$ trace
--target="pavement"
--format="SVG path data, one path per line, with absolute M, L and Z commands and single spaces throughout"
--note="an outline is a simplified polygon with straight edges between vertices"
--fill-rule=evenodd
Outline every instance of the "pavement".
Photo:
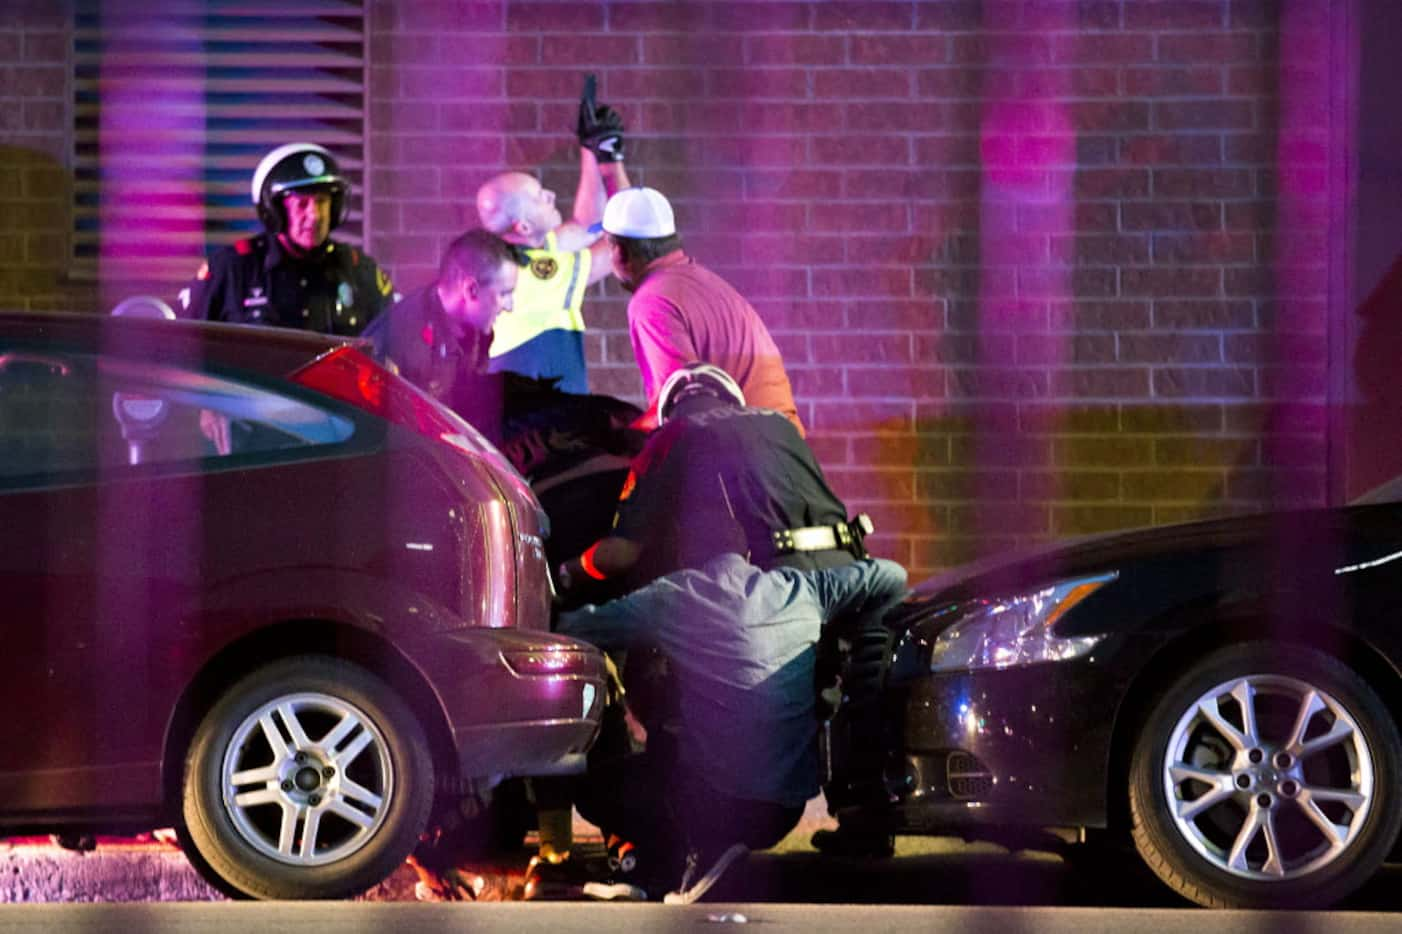
M 892 909 L 915 905 L 928 912 L 959 906 L 978 906 L 976 929 L 1044 931 L 1050 916 L 1059 930 L 1076 931 L 1075 915 L 1008 915 L 1005 910 L 1087 908 L 1113 913 L 1097 917 L 1096 929 L 1120 931 L 1133 927 L 1154 934 L 1209 924 L 1215 928 L 1227 913 L 1196 910 L 1158 881 L 1132 853 L 1119 860 L 1069 864 L 1052 852 L 1014 849 L 948 837 L 897 838 L 895 859 L 850 861 L 824 857 L 807 843 L 814 829 L 833 826 L 820 801 L 813 802 L 799 827 L 773 850 L 752 855 L 722 879 L 688 918 L 701 923 L 734 922 L 726 916 L 737 911 L 752 922 L 779 918 L 771 912 L 787 903 L 807 904 L 810 913 L 782 913 L 786 921 L 807 917 L 809 924 L 827 930 L 854 930 L 862 925 L 861 912 L 827 912 L 843 905 L 860 905 L 872 914 L 872 930 L 898 929 L 910 917 Z M 218 903 L 224 897 L 202 881 L 175 845 L 148 836 L 140 838 L 99 838 L 97 850 L 81 853 L 60 848 L 45 838 L 18 838 L 0 842 L 0 903 L 103 903 L 115 908 L 125 903 Z M 1402 865 L 1390 865 L 1336 912 L 1277 915 L 1248 913 L 1225 927 L 1238 930 L 1354 930 L 1379 930 L 1365 914 L 1395 920 L 1402 909 Z M 571 902 L 575 915 L 546 903 L 520 903 L 525 870 L 534 848 L 528 847 L 467 868 L 480 901 L 528 911 L 529 915 L 472 915 L 473 923 L 486 918 L 535 924 L 562 917 L 570 920 L 561 930 L 585 930 L 583 918 L 600 919 L 587 903 Z M 414 908 L 416 875 L 406 864 L 377 886 L 345 905 Z M 447 929 L 459 915 L 411 914 L 395 931 Z M 629 918 L 628 929 L 645 929 L 665 915 L 629 913 L 602 917 Z M 577 818 L 574 832 L 581 843 L 601 844 L 596 829 Z M 41 904 L 0 908 L 0 931 L 31 915 L 8 913 Z M 1168 910 L 1175 924 L 1155 926 L 1148 916 Z M 350 929 L 377 930 L 366 913 Z M 110 927 L 82 928 L 78 916 L 62 915 L 87 934 Z M 957 913 L 939 916 L 957 924 L 976 919 Z M 596 906 L 624 913 L 625 905 Z M 451 909 L 452 903 L 417 907 Z M 118 921 L 110 930 L 131 930 Z M 175 923 L 179 915 L 159 916 Z
M 98 837 L 96 849 L 84 852 L 65 849 L 46 837 L 23 837 L 0 840 L 0 903 L 218 901 L 225 897 L 203 881 L 167 833 L 129 837 Z M 524 849 L 465 867 L 481 901 L 513 901 L 521 899 L 527 865 L 534 848 L 534 838 L 529 836 Z M 813 852 L 807 842 L 815 829 L 835 826 L 820 798 L 812 801 L 798 827 L 775 850 L 781 852 Z M 405 864 L 385 881 L 360 896 L 358 901 L 377 902 L 415 901 L 416 873 Z M 597 828 L 575 815 L 574 832 L 576 840 L 585 845 L 603 843 Z
M 371 904 L 347 902 L 269 902 L 261 903 L 126 905 L 29 905 L 0 907 L 0 931 L 22 934 L 189 934 L 247 934 L 251 931 L 295 931 L 299 934 L 461 934 L 519 934 L 523 931 L 545 931 L 554 934 L 598 934 L 602 932 L 689 932 L 720 934 L 741 924 L 772 934 L 828 932 L 850 934 L 917 931 L 929 934 L 1201 934 L 1208 929 L 1214 934 L 1389 934 L 1396 929 L 1396 915 L 1384 913 L 1315 912 L 1297 913 L 1035 907 L 1030 908 L 888 905 L 700 904 L 688 906 L 584 903 L 434 904 Z

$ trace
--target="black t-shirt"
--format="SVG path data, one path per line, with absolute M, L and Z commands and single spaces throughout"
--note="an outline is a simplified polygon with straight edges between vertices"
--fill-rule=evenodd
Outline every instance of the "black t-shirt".
M 641 451 L 648 435 L 629 426 L 643 413 L 636 406 L 609 396 L 561 392 L 552 380 L 538 380 L 505 372 L 505 415 L 501 451 L 531 484 L 551 523 L 545 551 L 553 566 L 580 553 L 610 531 L 620 493 L 635 456 Z M 603 592 L 590 588 L 590 597 L 601 596 Z M 583 588 L 570 597 L 583 595 Z M 602 600 L 614 596 L 611 590 Z
M 828 485 L 811 449 L 786 417 L 772 410 L 730 405 L 703 395 L 680 403 L 675 414 L 650 439 L 636 461 L 619 506 L 613 533 L 642 545 L 642 554 L 633 575 L 635 585 L 678 569 L 699 567 L 716 555 L 728 552 L 743 554 L 762 567 L 787 566 L 808 569 L 838 566 L 854 559 L 847 551 L 805 552 L 775 557 L 769 544 L 775 530 L 835 524 L 847 520 L 846 507 Z

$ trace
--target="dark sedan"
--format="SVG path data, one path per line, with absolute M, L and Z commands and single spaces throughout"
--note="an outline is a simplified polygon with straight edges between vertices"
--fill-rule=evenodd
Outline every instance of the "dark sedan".
M 1218 907 L 1307 906 L 1336 902 L 1366 881 L 1393 849 L 1402 819 L 1402 747 L 1396 718 L 1402 704 L 1402 506 L 1383 495 L 1347 508 L 1234 518 L 1106 536 L 967 568 L 928 582 L 886 622 L 899 636 L 886 684 L 890 733 L 882 794 L 864 796 L 853 783 L 828 786 L 845 826 L 883 833 L 962 833 L 1026 842 L 1036 828 L 1104 840 L 1129 839 L 1159 877 L 1192 901 Z
M 121 832 L 175 824 L 193 862 L 224 891 L 266 898 L 339 897 L 384 879 L 410 853 L 437 805 L 485 793 L 504 776 L 576 772 L 596 731 L 603 701 L 603 658 L 588 645 L 550 634 L 544 515 L 523 480 L 475 430 L 354 348 L 293 331 L 126 318 L 0 314 L 0 573 L 6 654 L 0 686 L 0 827 L 6 831 Z

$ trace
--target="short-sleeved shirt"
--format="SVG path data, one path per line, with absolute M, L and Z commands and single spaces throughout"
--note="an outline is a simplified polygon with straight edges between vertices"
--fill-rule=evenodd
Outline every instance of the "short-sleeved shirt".
M 343 336 L 356 336 L 393 301 L 393 283 L 372 258 L 355 247 L 330 240 L 305 255 L 295 255 L 284 249 L 277 238 L 263 234 L 237 242 L 216 252 L 199 271 L 194 282 L 179 296 L 186 315 L 198 319 L 285 327 Z
M 642 546 L 639 560 L 632 573 L 635 584 L 681 568 L 696 567 L 725 552 L 743 553 L 762 566 L 829 567 L 854 560 L 847 551 L 801 552 L 779 556 L 772 554 L 772 532 L 785 529 L 825 526 L 848 520 L 844 504 L 830 488 L 810 447 L 787 418 L 772 410 L 731 405 L 704 395 L 682 400 L 666 423 L 649 437 L 648 443 L 637 457 L 619 503 L 613 534 Z
M 748 405 L 780 411 L 802 431 L 790 383 L 778 348 L 758 313 L 731 285 L 678 250 L 653 262 L 644 273 L 628 305 L 629 335 L 642 378 L 644 393 L 651 407 L 666 377 L 685 364 L 701 361 L 721 367 L 739 383 Z
M 502 435 L 502 377 L 487 373 L 487 351 L 492 336 L 467 328 L 459 338 L 438 296 L 436 285 L 431 285 L 407 296 L 374 321 L 363 335 L 373 341 L 377 357 L 392 362 L 401 376 L 456 412 L 491 440 L 497 443 Z
M 590 641 L 606 650 L 652 645 L 669 658 L 676 679 L 682 725 L 679 758 L 716 789 L 742 799 L 799 807 L 818 792 L 814 704 L 815 647 L 824 624 L 850 614 L 878 614 L 905 593 L 906 575 L 900 565 L 881 559 L 868 559 L 813 573 L 784 568 L 765 572 L 733 554 L 719 555 L 702 568 L 679 571 L 615 601 L 561 614 L 559 632 Z
M 571 252 L 559 251 L 555 232 L 550 232 L 543 247 L 524 250 L 527 261 L 519 275 L 513 297 L 513 311 L 498 320 L 490 352 L 490 372 L 510 372 L 535 379 L 557 380 L 556 385 L 562 391 L 581 394 L 589 392 L 583 340 L 585 325 L 582 313 L 582 304 L 589 280 L 592 257 L 588 249 Z

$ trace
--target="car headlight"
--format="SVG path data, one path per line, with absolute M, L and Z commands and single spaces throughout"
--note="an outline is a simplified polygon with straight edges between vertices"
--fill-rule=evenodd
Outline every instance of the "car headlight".
M 944 671 L 1011 667 L 1043 662 L 1068 660 L 1088 653 L 1103 639 L 1103 635 L 1060 637 L 1053 632 L 1055 624 L 1072 607 L 1118 576 L 1117 571 L 1106 574 L 1067 580 L 1007 599 L 981 600 L 962 607 L 963 614 L 957 622 L 939 634 L 931 644 L 930 671 Z

